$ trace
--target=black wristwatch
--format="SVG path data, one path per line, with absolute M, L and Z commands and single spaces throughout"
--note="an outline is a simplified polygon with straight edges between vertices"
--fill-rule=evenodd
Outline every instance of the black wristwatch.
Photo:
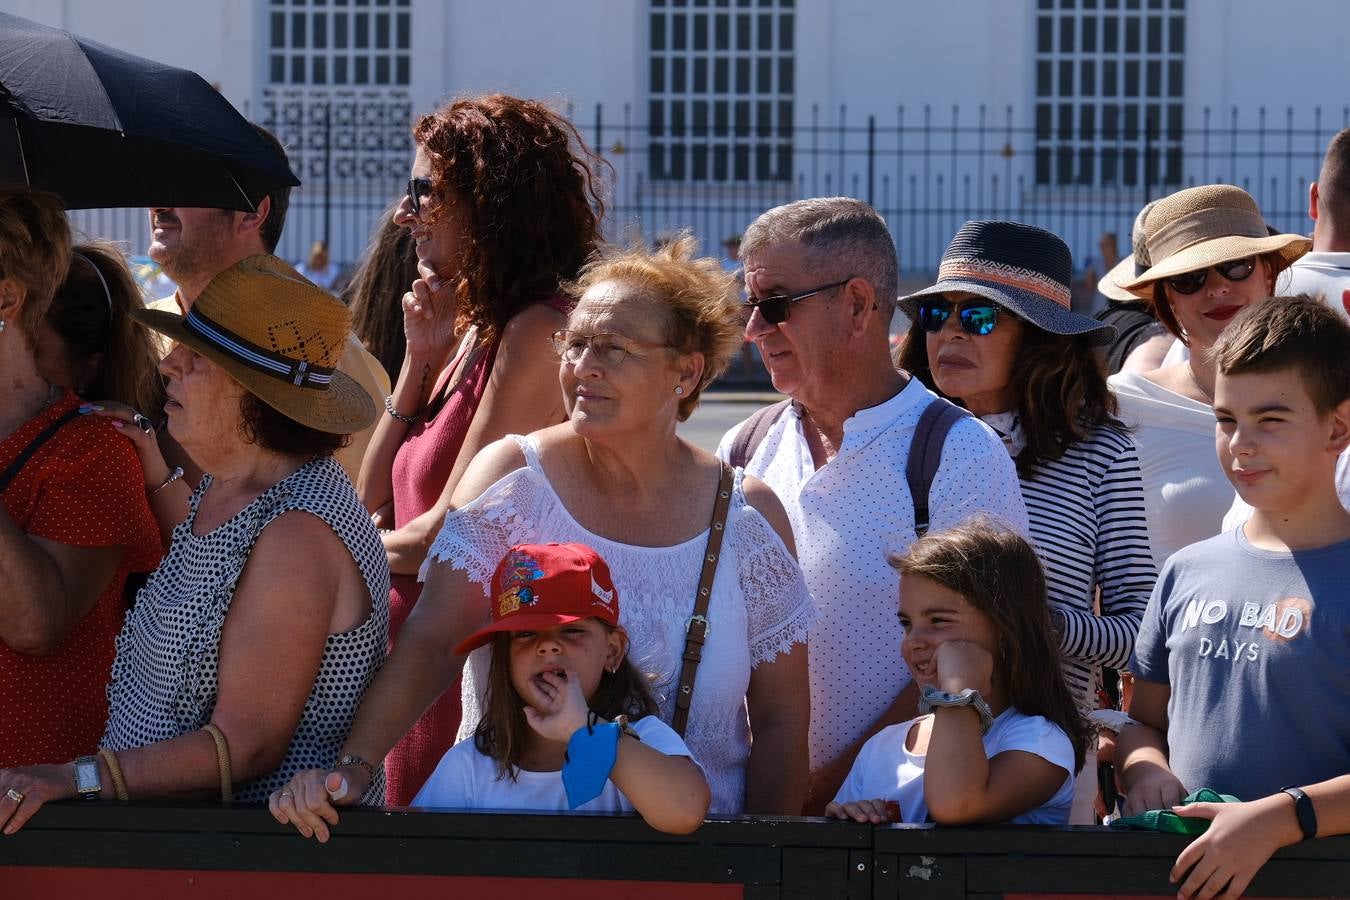
M 1297 787 L 1289 786 L 1281 789 L 1281 792 L 1288 794 L 1294 801 L 1296 816 L 1305 841 L 1317 837 L 1318 823 L 1313 803 L 1304 791 Z
M 85 801 L 95 801 L 99 799 L 102 790 L 100 769 L 98 758 L 94 756 L 80 756 L 73 762 L 77 797 Z

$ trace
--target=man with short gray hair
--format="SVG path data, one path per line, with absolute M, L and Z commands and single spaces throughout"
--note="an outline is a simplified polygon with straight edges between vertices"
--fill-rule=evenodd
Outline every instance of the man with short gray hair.
M 994 432 L 977 419 L 954 410 L 890 361 L 889 334 L 897 297 L 898 267 L 895 246 L 884 221 L 869 204 L 849 198 L 814 198 L 767 210 L 745 231 L 741 249 L 748 295 L 746 337 L 759 348 L 775 388 L 792 399 L 735 427 L 723 439 L 718 454 L 768 483 L 782 500 L 792 525 L 800 563 L 822 618 L 810 634 L 810 780 L 806 812 L 818 814 L 835 793 L 864 741 L 882 728 L 914 716 L 919 693 L 899 655 L 902 631 L 897 618 L 899 576 L 887 556 L 905 552 L 928 521 L 936 532 L 983 511 L 1026 533 L 1027 519 L 1013 462 Z M 906 472 L 911 446 L 919 432 L 935 437 L 941 461 L 927 494 L 931 516 L 918 511 Z M 928 431 L 928 419 L 947 419 L 947 433 Z M 923 414 L 935 402 L 939 416 Z

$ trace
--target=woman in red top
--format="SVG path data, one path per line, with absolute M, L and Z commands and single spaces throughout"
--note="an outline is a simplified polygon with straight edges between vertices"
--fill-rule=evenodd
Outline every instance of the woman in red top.
M 391 573 L 391 639 L 395 642 L 421 591 L 416 576 L 439 529 L 457 482 L 478 450 L 509 433 L 527 433 L 564 420 L 563 399 L 556 377 L 556 360 L 548 351 L 550 335 L 563 326 L 568 301 L 557 293 L 561 281 L 573 278 L 598 243 L 601 206 L 590 165 L 592 158 L 572 124 L 541 103 L 503 95 L 456 100 L 419 119 L 412 130 L 417 147 L 407 194 L 395 212 L 394 221 L 411 231 L 420 275 L 402 301 L 406 349 L 397 383 L 363 461 L 359 493 L 382 527 Z M 406 806 L 455 739 L 460 717 L 458 689 L 453 687 L 424 715 L 387 758 L 389 804 Z
M 0 192 L 0 385 L 0 472 L 0 567 L 0 743 L 0 768 L 94 753 L 107 717 L 106 690 L 116 637 L 126 609 L 122 590 L 129 572 L 152 570 L 161 556 L 158 530 L 147 503 L 144 476 L 133 448 L 107 420 L 77 415 L 81 401 L 73 392 L 53 386 L 38 373 L 34 336 L 69 265 L 71 240 L 64 212 L 54 195 L 4 188 Z

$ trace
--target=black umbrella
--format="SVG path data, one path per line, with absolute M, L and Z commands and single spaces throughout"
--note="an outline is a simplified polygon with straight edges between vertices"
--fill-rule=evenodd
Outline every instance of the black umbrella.
M 45 189 L 59 195 L 67 208 L 158 206 L 208 207 L 250 210 L 272 189 L 300 184 L 286 163 L 222 95 L 195 73 L 144 59 L 68 33 L 0 12 L 0 182 Z

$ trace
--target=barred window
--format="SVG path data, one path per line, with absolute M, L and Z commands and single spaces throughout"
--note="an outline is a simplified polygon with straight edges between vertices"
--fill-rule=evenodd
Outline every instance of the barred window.
M 649 178 L 670 182 L 786 181 L 792 178 L 795 0 L 649 0 L 648 22 L 649 66 Z
M 410 82 L 411 0 L 269 0 L 267 9 L 269 26 L 268 82 L 275 85 L 350 86 L 407 86 Z
M 1125 187 L 1180 185 L 1182 173 L 1185 30 L 1185 0 L 1038 0 L 1036 15 L 1035 181 L 1037 185 Z

